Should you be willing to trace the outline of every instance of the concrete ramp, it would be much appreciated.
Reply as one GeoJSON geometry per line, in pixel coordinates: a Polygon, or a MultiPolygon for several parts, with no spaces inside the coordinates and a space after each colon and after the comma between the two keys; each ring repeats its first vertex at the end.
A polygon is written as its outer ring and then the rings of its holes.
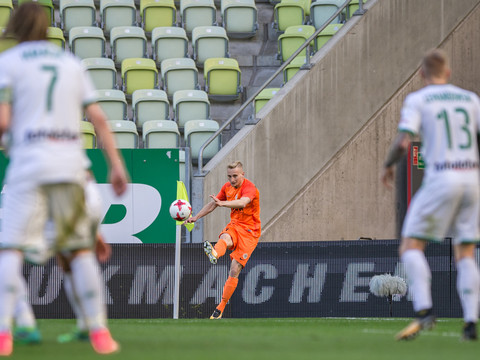
{"type": "MultiPolygon", "coordinates": [[[[452,59],[453,83],[477,91],[480,78],[478,66],[480,37],[480,0],[371,0],[366,4],[367,14],[350,20],[340,31],[343,36],[330,41],[312,60],[314,66],[309,70],[302,70],[259,113],[261,120],[258,124],[245,126],[206,166],[207,175],[194,178],[193,198],[201,197],[207,202],[209,194],[215,194],[226,180],[226,165],[234,160],[241,160],[245,165],[246,177],[253,181],[260,190],[262,213],[263,233],[261,241],[295,241],[356,239],[360,237],[395,238],[395,194],[383,189],[379,181],[379,172],[389,145],[394,136],[402,102],[407,93],[420,87],[421,83],[416,74],[422,56],[427,49],[440,46],[448,51],[452,59]]],[[[228,219],[228,209],[216,209],[216,216],[207,216],[194,233],[194,240],[204,239],[215,240],[228,219]]]]}

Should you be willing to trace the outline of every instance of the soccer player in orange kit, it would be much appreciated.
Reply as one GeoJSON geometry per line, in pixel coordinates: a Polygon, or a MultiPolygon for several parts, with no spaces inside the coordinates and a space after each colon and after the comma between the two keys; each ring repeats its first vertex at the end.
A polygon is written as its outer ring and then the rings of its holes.
{"type": "Polygon", "coordinates": [[[204,206],[197,215],[188,219],[185,223],[192,223],[208,214],[218,207],[226,207],[231,209],[231,221],[221,232],[214,248],[209,241],[204,241],[204,250],[212,264],[216,264],[219,257],[225,255],[227,249],[232,251],[230,256],[232,260],[228,278],[223,289],[222,299],[209,319],[220,319],[227,303],[237,287],[239,274],[246,264],[257,245],[261,232],[259,192],[253,183],[244,177],[243,165],[239,160],[228,165],[227,170],[228,182],[224,184],[217,195],[209,195],[214,200],[204,206]]]}

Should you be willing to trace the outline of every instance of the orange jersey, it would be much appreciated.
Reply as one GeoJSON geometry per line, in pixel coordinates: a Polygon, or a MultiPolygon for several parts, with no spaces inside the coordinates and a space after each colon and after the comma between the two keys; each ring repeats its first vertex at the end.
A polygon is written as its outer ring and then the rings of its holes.
{"type": "Polygon", "coordinates": [[[231,209],[231,224],[238,224],[247,229],[252,231],[252,235],[256,237],[260,237],[261,231],[260,212],[259,191],[251,181],[244,179],[242,185],[237,189],[231,186],[229,182],[225,183],[216,197],[222,201],[230,201],[240,199],[247,196],[252,201],[242,209],[231,209]]]}

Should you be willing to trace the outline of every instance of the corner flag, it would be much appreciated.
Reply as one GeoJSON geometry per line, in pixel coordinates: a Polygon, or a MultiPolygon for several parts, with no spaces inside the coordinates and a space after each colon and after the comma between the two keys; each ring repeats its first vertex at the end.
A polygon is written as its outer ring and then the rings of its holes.
{"type": "MultiPolygon", "coordinates": [[[[177,194],[176,198],[179,199],[184,200],[188,202],[188,196],[184,183],[181,181],[177,181],[177,194]]],[[[194,227],[194,223],[187,223],[189,224],[185,224],[186,228],[191,232],[194,227]]],[[[181,225],[184,223],[181,221],[176,221],[176,225],[181,225]]]]}

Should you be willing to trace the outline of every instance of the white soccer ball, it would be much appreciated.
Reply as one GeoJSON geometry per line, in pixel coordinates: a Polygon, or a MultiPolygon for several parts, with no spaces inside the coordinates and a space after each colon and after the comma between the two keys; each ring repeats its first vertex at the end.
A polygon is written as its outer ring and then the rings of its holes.
{"type": "Polygon", "coordinates": [[[190,217],[192,211],[192,207],[191,206],[186,200],[178,199],[171,204],[169,209],[171,217],[175,220],[180,221],[184,221],[190,217]]]}

